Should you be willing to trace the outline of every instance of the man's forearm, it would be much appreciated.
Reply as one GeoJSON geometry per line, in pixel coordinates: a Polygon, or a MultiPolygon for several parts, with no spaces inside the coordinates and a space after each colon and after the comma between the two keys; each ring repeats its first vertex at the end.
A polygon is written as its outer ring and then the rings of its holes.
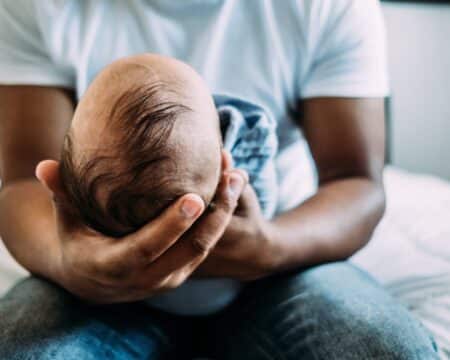
{"type": "Polygon", "coordinates": [[[366,178],[358,177],[332,181],[320,187],[317,194],[296,208],[278,216],[272,223],[271,234],[271,242],[275,248],[271,255],[273,259],[275,268],[279,271],[333,261],[341,260],[350,256],[362,247],[368,242],[373,231],[384,213],[385,203],[384,191],[382,185],[366,178]]]}
{"type": "Polygon", "coordinates": [[[30,178],[9,183],[0,190],[0,235],[6,246],[16,260],[30,272],[54,279],[57,272],[57,248],[58,244],[52,204],[49,192],[36,180],[30,178]]]}

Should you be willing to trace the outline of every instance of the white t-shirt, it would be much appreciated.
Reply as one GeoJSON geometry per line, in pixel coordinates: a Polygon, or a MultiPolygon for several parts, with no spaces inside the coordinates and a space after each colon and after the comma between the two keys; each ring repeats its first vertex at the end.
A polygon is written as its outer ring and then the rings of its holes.
{"type": "MultiPolygon", "coordinates": [[[[213,93],[227,94],[248,100],[263,107],[278,122],[279,153],[277,159],[277,168],[279,172],[279,212],[293,207],[315,191],[310,156],[300,132],[293,122],[294,110],[299,99],[323,96],[350,97],[384,97],[388,91],[384,27],[379,2],[375,0],[93,0],[1,0],[0,5],[0,84],[31,84],[76,88],[77,96],[81,97],[94,76],[106,65],[116,59],[130,54],[153,52],[175,57],[190,64],[203,76],[213,93]]],[[[212,292],[191,289],[179,295],[159,298],[158,305],[170,311],[181,313],[208,313],[222,308],[234,298],[240,285],[232,280],[211,281],[212,292]]]]}

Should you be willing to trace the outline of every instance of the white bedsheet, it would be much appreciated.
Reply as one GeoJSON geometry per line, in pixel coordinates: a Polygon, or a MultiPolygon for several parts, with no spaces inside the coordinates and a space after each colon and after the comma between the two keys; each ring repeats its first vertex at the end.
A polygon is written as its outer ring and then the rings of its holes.
{"type": "Polygon", "coordinates": [[[385,172],[385,183],[387,195],[387,207],[385,216],[376,231],[369,245],[353,257],[352,261],[369,272],[389,290],[391,294],[408,307],[434,335],[443,353],[442,358],[450,359],[450,183],[430,176],[412,174],[396,169],[388,167],[385,172]]]}
{"type": "MultiPolygon", "coordinates": [[[[433,177],[413,174],[394,168],[388,167],[385,172],[385,182],[387,194],[387,206],[386,215],[378,227],[371,242],[351,259],[354,263],[368,271],[388,289],[396,298],[407,306],[433,333],[443,353],[443,358],[450,358],[450,183],[433,177]]],[[[0,240],[0,296],[16,281],[27,273],[9,255],[0,240]]]]}

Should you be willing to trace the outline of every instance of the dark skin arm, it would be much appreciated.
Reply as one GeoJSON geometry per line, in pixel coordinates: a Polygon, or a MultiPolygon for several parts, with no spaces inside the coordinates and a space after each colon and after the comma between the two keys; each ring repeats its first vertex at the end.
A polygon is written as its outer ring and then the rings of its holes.
{"type": "Polygon", "coordinates": [[[108,303],[140,300],[156,294],[179,286],[207,256],[222,235],[231,218],[245,184],[245,179],[231,169],[223,173],[215,198],[216,210],[206,214],[203,200],[196,194],[187,194],[182,196],[160,216],[153,220],[136,232],[120,239],[108,238],[74,223],[59,204],[51,201],[55,194],[58,199],[64,199],[58,175],[58,160],[64,135],[72,117],[74,105],[70,92],[63,89],[21,86],[0,86],[0,166],[3,183],[0,193],[0,234],[7,247],[19,263],[33,273],[49,278],[81,298],[97,303],[108,303]],[[34,177],[36,164],[45,159],[52,159],[40,163],[36,170],[41,183],[34,177]]]}
{"type": "Polygon", "coordinates": [[[53,263],[47,259],[56,255],[54,241],[56,234],[56,229],[53,223],[53,207],[48,193],[41,185],[34,176],[35,168],[40,160],[48,158],[58,159],[62,145],[64,135],[70,123],[74,109],[73,94],[70,90],[44,87],[0,86],[0,173],[2,177],[2,189],[0,193],[0,233],[2,238],[9,250],[19,262],[32,272],[43,275],[54,273],[53,263]],[[39,234],[40,239],[34,239],[35,234],[39,234]]]}
{"type": "Polygon", "coordinates": [[[205,276],[228,276],[246,280],[255,279],[279,272],[323,263],[346,259],[366,244],[384,212],[385,200],[382,178],[382,171],[384,164],[384,104],[382,99],[358,99],[318,98],[307,100],[302,104],[303,112],[302,120],[298,123],[303,129],[317,167],[319,178],[319,189],[315,195],[299,206],[278,216],[271,221],[263,219],[255,195],[250,186],[245,189],[240,201],[240,208],[233,218],[223,238],[196,273],[205,276]]]}
{"type": "MultiPolygon", "coordinates": [[[[224,174],[217,199],[219,210],[208,216],[191,231],[187,231],[202,211],[200,203],[199,213],[190,219],[180,216],[181,199],[174,204],[167,216],[157,223],[148,225],[135,235],[120,242],[121,246],[113,246],[117,241],[72,231],[56,218],[50,192],[34,178],[34,168],[38,161],[48,158],[58,159],[63,136],[72,116],[73,104],[71,95],[62,89],[27,87],[0,87],[0,170],[3,177],[3,187],[0,193],[0,233],[7,246],[19,262],[30,271],[52,279],[81,297],[98,302],[124,301],[141,299],[159,291],[177,286],[207,257],[198,273],[207,276],[228,276],[246,280],[258,278],[282,271],[319,263],[343,259],[351,255],[366,243],[382,215],[384,207],[384,195],[381,177],[384,155],[384,128],[382,99],[314,99],[304,102],[303,126],[319,171],[320,187],[316,195],[300,206],[279,216],[271,222],[264,220],[251,187],[247,186],[240,200],[240,209],[231,220],[231,214],[235,207],[235,200],[228,195],[227,186],[236,174],[224,174]],[[144,270],[166,250],[165,246],[181,239],[185,239],[179,247],[182,251],[159,262],[158,271],[151,274],[144,270]],[[124,276],[124,269],[131,265],[118,260],[130,258],[130,251],[135,251],[136,258],[145,259],[145,264],[132,264],[133,271],[124,276]],[[211,251],[228,224],[227,230],[215,249],[211,251]],[[172,258],[182,265],[174,270],[172,258]]],[[[52,177],[42,175],[53,190],[59,186],[52,184],[52,177]]]]}

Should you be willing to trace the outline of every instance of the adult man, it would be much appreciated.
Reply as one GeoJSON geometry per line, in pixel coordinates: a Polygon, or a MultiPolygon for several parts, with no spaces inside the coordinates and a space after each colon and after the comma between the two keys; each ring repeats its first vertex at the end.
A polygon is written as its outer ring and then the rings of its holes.
{"type": "MultiPolygon", "coordinates": [[[[3,333],[0,354],[7,358],[31,357],[36,358],[179,358],[195,339],[216,358],[233,359],[373,359],[436,359],[432,343],[425,331],[366,275],[345,263],[321,264],[345,259],[367,243],[385,208],[381,176],[383,164],[383,97],[387,92],[381,15],[377,1],[342,0],[278,1],[201,0],[112,2],[104,1],[23,1],[4,1],[0,5],[0,103],[0,133],[2,189],[0,197],[0,233],[13,256],[30,271],[53,281],[79,297],[98,303],[138,301],[181,285],[194,270],[200,275],[257,281],[247,286],[236,299],[225,296],[217,302],[202,305],[208,317],[178,317],[136,305],[89,308],[49,283],[32,278],[18,285],[4,300],[0,309],[3,333]],[[190,193],[181,198],[162,216],[134,234],[117,241],[75,229],[69,219],[55,216],[49,194],[34,177],[35,164],[44,159],[57,159],[76,101],[96,74],[103,66],[122,56],[146,51],[170,55],[191,64],[206,80],[214,92],[227,93],[249,99],[267,109],[278,120],[280,191],[279,215],[271,222],[263,220],[238,171],[224,173],[216,198],[217,210],[203,215],[202,205],[190,193]],[[302,203],[301,179],[297,171],[308,159],[302,151],[307,140],[318,172],[319,188],[312,198],[302,203]],[[243,211],[232,217],[239,197],[243,211]],[[176,243],[168,251],[161,251],[168,242],[176,243]]],[[[36,175],[47,184],[54,182],[52,167],[40,165],[36,175]]],[[[165,310],[178,310],[165,303],[165,310]]]]}

